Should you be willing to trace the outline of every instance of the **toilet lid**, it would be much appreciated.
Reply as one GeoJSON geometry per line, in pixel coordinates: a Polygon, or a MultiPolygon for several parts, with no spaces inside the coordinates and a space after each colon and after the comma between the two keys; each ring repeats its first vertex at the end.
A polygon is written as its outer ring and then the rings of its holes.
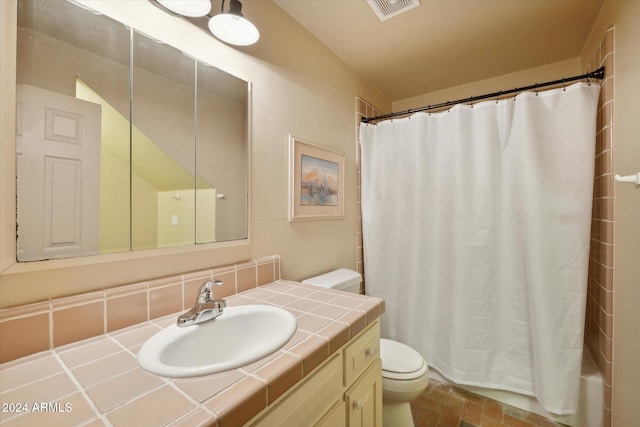
{"type": "Polygon", "coordinates": [[[385,371],[399,373],[409,373],[421,370],[425,364],[424,358],[414,349],[402,343],[396,341],[385,339],[380,339],[380,355],[382,362],[382,370],[385,371]]]}

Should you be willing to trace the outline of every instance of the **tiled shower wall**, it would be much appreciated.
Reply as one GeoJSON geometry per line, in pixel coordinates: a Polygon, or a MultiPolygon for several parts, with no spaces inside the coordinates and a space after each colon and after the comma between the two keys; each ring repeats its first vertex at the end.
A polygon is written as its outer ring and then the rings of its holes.
{"type": "MultiPolygon", "coordinates": [[[[613,229],[614,223],[613,200],[613,116],[614,98],[613,94],[614,82],[614,29],[610,27],[604,35],[585,72],[594,70],[602,66],[606,66],[606,76],[603,80],[597,115],[596,155],[595,162],[591,237],[585,329],[585,337],[586,345],[597,364],[604,380],[604,398],[603,423],[604,427],[611,427],[613,320],[613,229]]],[[[370,117],[382,114],[379,110],[360,98],[356,98],[355,112],[356,126],[356,149],[358,188],[357,210],[358,214],[357,249],[358,271],[364,275],[361,207],[360,190],[361,186],[359,129],[362,117],[370,117]]]]}
{"type": "Polygon", "coordinates": [[[611,427],[613,320],[613,229],[614,225],[613,146],[614,73],[614,28],[610,28],[606,32],[588,64],[588,70],[594,70],[604,65],[606,69],[599,101],[597,117],[596,155],[595,162],[590,254],[585,329],[585,338],[587,347],[597,363],[605,384],[604,389],[603,427],[611,427]]]}
{"type": "MultiPolygon", "coordinates": [[[[364,276],[363,240],[362,231],[361,191],[361,149],[359,137],[361,119],[364,117],[374,117],[384,114],[361,98],[356,97],[355,106],[355,110],[356,132],[355,136],[356,146],[357,180],[357,271],[364,276]]],[[[366,279],[363,279],[363,288],[365,285],[366,279]]],[[[363,294],[364,288],[360,290],[363,294]]]]}

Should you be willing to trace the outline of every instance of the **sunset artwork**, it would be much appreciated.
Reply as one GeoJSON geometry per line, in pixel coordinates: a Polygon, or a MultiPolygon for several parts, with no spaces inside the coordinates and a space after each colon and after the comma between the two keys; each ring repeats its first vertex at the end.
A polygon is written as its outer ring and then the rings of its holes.
{"type": "Polygon", "coordinates": [[[289,222],[302,221],[343,219],[345,202],[344,189],[344,182],[345,156],[342,152],[305,142],[289,134],[289,195],[288,218],[289,222]]]}
{"type": "Polygon", "coordinates": [[[339,165],[338,163],[310,156],[302,155],[301,160],[300,199],[301,206],[338,206],[338,187],[339,165]]]}

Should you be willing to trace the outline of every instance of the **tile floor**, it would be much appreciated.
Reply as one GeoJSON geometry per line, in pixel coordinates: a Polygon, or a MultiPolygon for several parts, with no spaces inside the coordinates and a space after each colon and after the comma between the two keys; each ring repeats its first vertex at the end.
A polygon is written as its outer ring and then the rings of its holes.
{"type": "Polygon", "coordinates": [[[430,379],[427,389],[415,400],[411,402],[411,406],[416,427],[556,427],[564,426],[536,414],[530,413],[460,389],[430,379]]]}

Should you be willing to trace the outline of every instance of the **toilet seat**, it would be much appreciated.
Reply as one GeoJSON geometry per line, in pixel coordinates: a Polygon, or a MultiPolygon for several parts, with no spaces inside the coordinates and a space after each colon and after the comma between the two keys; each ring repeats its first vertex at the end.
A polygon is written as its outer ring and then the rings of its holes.
{"type": "Polygon", "coordinates": [[[380,339],[380,355],[382,362],[382,374],[383,378],[399,380],[410,380],[418,378],[426,374],[429,369],[423,357],[414,349],[402,343],[396,341],[385,339],[380,339]]]}

